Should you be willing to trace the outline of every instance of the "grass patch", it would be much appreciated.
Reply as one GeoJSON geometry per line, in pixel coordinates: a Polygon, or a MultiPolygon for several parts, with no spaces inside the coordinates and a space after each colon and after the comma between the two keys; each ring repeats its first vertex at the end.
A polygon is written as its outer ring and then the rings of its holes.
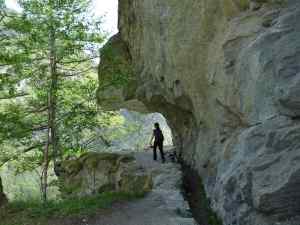
{"type": "Polygon", "coordinates": [[[69,199],[58,201],[50,201],[46,204],[44,204],[39,201],[26,201],[12,202],[8,204],[5,208],[0,210],[1,225],[46,225],[50,224],[51,219],[67,218],[76,217],[88,216],[92,216],[98,213],[100,209],[107,209],[111,207],[113,203],[117,202],[128,201],[143,197],[142,195],[135,195],[123,193],[102,193],[102,194],[90,197],[79,198],[69,199]]]}

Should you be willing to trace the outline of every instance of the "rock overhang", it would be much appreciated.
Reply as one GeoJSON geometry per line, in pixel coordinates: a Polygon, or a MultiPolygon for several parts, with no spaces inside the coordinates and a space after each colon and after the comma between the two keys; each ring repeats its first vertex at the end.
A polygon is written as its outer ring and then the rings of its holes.
{"type": "Polygon", "coordinates": [[[283,214],[276,216],[276,212],[283,212],[290,218],[294,217],[298,207],[288,206],[292,214],[278,208],[277,202],[283,201],[284,196],[298,196],[297,192],[287,194],[296,185],[289,179],[297,175],[297,143],[294,130],[299,126],[297,121],[299,110],[297,93],[300,89],[298,84],[299,64],[298,46],[299,28],[299,1],[237,1],[230,0],[218,1],[201,0],[197,2],[191,1],[145,1],[120,1],[119,36],[130,56],[128,61],[132,69],[134,78],[133,93],[129,99],[134,99],[140,102],[150,111],[161,112],[167,119],[175,137],[175,144],[180,146],[182,156],[187,163],[195,168],[202,176],[207,194],[211,198],[213,207],[223,219],[225,224],[270,224],[283,218],[283,214]],[[265,183],[258,177],[265,177],[267,182],[268,175],[282,164],[287,159],[286,175],[281,174],[278,179],[272,179],[269,183],[265,183]],[[270,144],[274,135],[279,139],[277,145],[270,144]],[[266,198],[267,205],[260,204],[266,198]],[[279,192],[278,199],[274,194],[279,192]],[[276,207],[270,207],[275,202],[276,207]],[[269,157],[272,151],[274,156],[269,157]]]}

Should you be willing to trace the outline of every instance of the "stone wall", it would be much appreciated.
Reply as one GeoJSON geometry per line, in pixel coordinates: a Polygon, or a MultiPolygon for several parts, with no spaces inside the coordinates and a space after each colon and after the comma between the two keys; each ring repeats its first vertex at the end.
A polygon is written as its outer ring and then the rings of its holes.
{"type": "MultiPolygon", "coordinates": [[[[300,212],[300,150],[300,103],[300,2],[296,0],[283,1],[279,0],[184,0],[120,0],[119,5],[119,33],[112,40],[111,48],[117,48],[124,53],[118,55],[131,71],[128,75],[134,81],[116,89],[119,104],[131,108],[163,113],[173,131],[174,141],[179,148],[185,162],[197,170],[202,179],[212,207],[222,219],[224,224],[253,225],[270,225],[279,221],[296,220],[300,212]]],[[[99,70],[100,82],[116,72],[110,69],[108,74],[107,53],[103,52],[99,70]]],[[[99,89],[98,96],[100,105],[104,93],[99,89]]]]}

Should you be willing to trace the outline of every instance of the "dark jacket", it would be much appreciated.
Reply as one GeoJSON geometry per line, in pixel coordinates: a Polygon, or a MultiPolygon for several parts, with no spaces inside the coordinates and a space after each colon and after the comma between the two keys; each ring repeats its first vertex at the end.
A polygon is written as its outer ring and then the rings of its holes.
{"type": "Polygon", "coordinates": [[[164,141],[164,137],[162,132],[161,129],[155,129],[153,130],[154,140],[155,142],[162,143],[164,141]]]}

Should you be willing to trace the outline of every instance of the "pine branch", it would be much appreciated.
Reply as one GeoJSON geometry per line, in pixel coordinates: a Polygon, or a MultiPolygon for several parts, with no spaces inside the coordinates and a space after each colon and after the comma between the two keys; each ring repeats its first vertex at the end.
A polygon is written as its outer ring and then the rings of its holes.
{"type": "Polygon", "coordinates": [[[92,60],[93,59],[99,58],[99,56],[93,56],[95,57],[90,57],[78,60],[63,61],[58,61],[58,64],[68,64],[77,63],[81,63],[92,60]]]}
{"type": "Polygon", "coordinates": [[[74,73],[63,72],[63,74],[62,72],[63,77],[72,77],[81,75],[90,71],[93,70],[93,67],[89,67],[88,69],[74,73]]]}
{"type": "Polygon", "coordinates": [[[46,106],[44,107],[39,109],[35,109],[31,110],[28,109],[27,113],[29,114],[40,113],[44,112],[48,110],[48,106],[46,106]]]}
{"type": "Polygon", "coordinates": [[[0,96],[0,100],[7,100],[16,98],[28,96],[30,94],[26,93],[17,93],[19,94],[4,96],[0,96]]]}
{"type": "MultiPolygon", "coordinates": [[[[35,149],[42,147],[46,145],[46,142],[41,142],[43,143],[39,143],[31,146],[22,150],[21,152],[23,153],[27,153],[35,149]]],[[[17,160],[19,155],[15,155],[15,156],[9,158],[4,160],[5,161],[1,161],[0,166],[0,168],[7,163],[14,160],[17,160]]]]}
{"type": "Polygon", "coordinates": [[[21,151],[24,153],[26,153],[32,150],[42,147],[47,143],[45,142],[41,142],[43,143],[39,143],[35,145],[29,147],[21,151]]]}

